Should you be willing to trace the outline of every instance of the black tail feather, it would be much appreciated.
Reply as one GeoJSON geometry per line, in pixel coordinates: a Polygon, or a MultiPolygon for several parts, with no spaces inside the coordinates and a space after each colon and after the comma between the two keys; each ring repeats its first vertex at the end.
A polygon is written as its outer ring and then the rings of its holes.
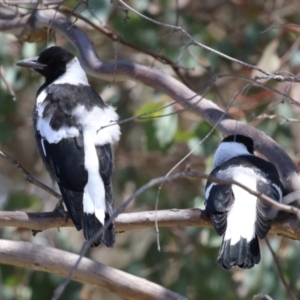
{"type": "Polygon", "coordinates": [[[68,199],[68,201],[64,201],[70,216],[75,226],[78,231],[82,229],[82,219],[83,211],[82,200],[83,194],[81,191],[77,191],[65,188],[61,185],[59,185],[63,198],[64,199],[68,199]]]}
{"type": "Polygon", "coordinates": [[[217,262],[219,266],[225,269],[229,269],[234,266],[239,266],[240,268],[247,269],[252,268],[256,264],[260,263],[260,251],[258,237],[257,236],[249,242],[244,238],[241,238],[240,241],[233,245],[230,244],[231,240],[224,241],[224,237],[220,250],[217,262]]]}
{"type": "MultiPolygon", "coordinates": [[[[89,240],[89,239],[93,238],[96,234],[98,232],[102,229],[103,225],[96,217],[95,214],[89,214],[83,213],[82,224],[85,239],[89,240]]],[[[100,244],[102,243],[106,245],[108,247],[113,247],[115,240],[115,235],[114,226],[112,223],[105,231],[105,232],[95,239],[94,240],[91,244],[92,247],[96,247],[100,244]]],[[[105,214],[105,222],[107,222],[109,218],[109,214],[105,214]]]]}
{"type": "MultiPolygon", "coordinates": [[[[115,232],[114,225],[115,224],[111,223],[104,233],[103,242],[107,247],[113,247],[115,240],[115,232]]],[[[105,215],[105,223],[109,220],[110,216],[107,212],[105,215]]]]}

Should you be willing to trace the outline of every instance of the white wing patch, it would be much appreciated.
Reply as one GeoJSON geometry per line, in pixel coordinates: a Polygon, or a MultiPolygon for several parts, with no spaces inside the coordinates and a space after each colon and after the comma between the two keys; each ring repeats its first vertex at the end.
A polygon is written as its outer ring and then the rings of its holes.
{"type": "Polygon", "coordinates": [[[79,105],[73,112],[74,116],[78,119],[78,122],[82,125],[83,129],[85,160],[84,164],[88,174],[88,181],[84,189],[83,208],[84,212],[92,214],[95,213],[96,218],[104,225],[106,207],[105,192],[104,184],[99,172],[100,172],[101,165],[99,165],[99,161],[96,150],[96,145],[112,144],[117,142],[120,137],[120,126],[117,124],[118,116],[114,108],[109,106],[104,108],[95,107],[89,112],[83,105],[79,105]]]}
{"type": "Polygon", "coordinates": [[[83,204],[83,211],[86,213],[95,214],[98,220],[104,225],[105,214],[106,208],[105,195],[105,191],[104,184],[101,177],[99,173],[99,162],[96,150],[94,141],[95,137],[95,132],[93,132],[88,129],[83,131],[84,145],[85,158],[84,163],[85,168],[88,173],[88,181],[84,189],[83,204]]]}
{"type": "Polygon", "coordinates": [[[79,134],[79,130],[75,127],[63,127],[61,128],[57,131],[52,129],[49,123],[51,118],[44,118],[38,117],[36,127],[42,137],[47,140],[48,143],[57,143],[63,139],[66,138],[73,138],[78,136],[79,134]]]}
{"type": "Polygon", "coordinates": [[[83,105],[79,105],[74,111],[74,114],[82,125],[84,129],[94,132],[93,140],[95,145],[113,144],[119,141],[120,135],[121,134],[119,125],[116,123],[119,117],[114,108],[110,106],[104,107],[106,108],[95,107],[90,111],[86,110],[86,109],[83,105]]]}
{"type": "MultiPolygon", "coordinates": [[[[83,105],[79,105],[73,112],[74,116],[78,119],[78,123],[82,126],[83,130],[89,131],[93,133],[93,144],[96,145],[112,144],[117,143],[119,139],[121,134],[119,125],[117,124],[118,116],[113,107],[108,106],[103,109],[99,107],[94,107],[91,111],[87,111],[83,105]]],[[[37,105],[36,109],[38,113],[38,117],[36,127],[40,133],[42,137],[46,139],[50,143],[57,143],[64,138],[71,138],[76,137],[80,134],[78,128],[74,127],[67,127],[65,126],[56,131],[51,128],[50,124],[51,116],[44,118],[42,117],[45,105],[41,104],[37,105]]]]}

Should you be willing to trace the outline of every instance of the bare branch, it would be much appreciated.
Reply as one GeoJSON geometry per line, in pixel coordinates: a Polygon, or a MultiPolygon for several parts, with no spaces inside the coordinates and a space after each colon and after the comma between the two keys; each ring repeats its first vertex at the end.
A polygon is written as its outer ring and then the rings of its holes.
{"type": "Polygon", "coordinates": [[[119,0],[120,3],[125,6],[125,7],[139,16],[147,20],[148,21],[158,25],[182,32],[184,34],[190,39],[190,42],[186,45],[183,47],[188,47],[191,45],[196,45],[226,59],[241,65],[249,68],[254,69],[266,75],[271,76],[272,76],[272,74],[254,65],[249,64],[242,61],[238,60],[223,53],[207,46],[201,43],[196,41],[189,33],[180,26],[171,25],[166,23],[159,22],[148,17],[142,14],[135,10],[130,6],[123,1],[119,0]]]}
{"type": "Polygon", "coordinates": [[[275,114],[271,115],[265,114],[263,114],[258,116],[253,120],[259,120],[270,119],[270,120],[282,118],[284,120],[279,122],[281,123],[286,122],[296,123],[300,123],[300,118],[289,118],[282,115],[277,115],[275,114]]]}
{"type": "Polygon", "coordinates": [[[150,56],[162,63],[170,65],[178,77],[186,86],[190,87],[188,80],[180,73],[180,69],[187,69],[179,65],[171,60],[167,57],[150,51],[148,49],[144,49],[128,42],[110,28],[105,24],[104,26],[99,26],[94,23],[89,19],[78,13],[77,13],[70,9],[65,7],[60,7],[59,10],[60,12],[67,13],[77,18],[82,20],[101,33],[113,41],[117,42],[135,50],[150,56]]]}
{"type": "Polygon", "coordinates": [[[14,101],[15,99],[15,93],[13,89],[9,83],[6,79],[6,76],[5,71],[2,65],[0,65],[0,77],[3,81],[4,85],[5,85],[7,90],[9,93],[13,98],[14,101]]]}
{"type": "Polygon", "coordinates": [[[58,199],[61,199],[61,195],[56,192],[52,189],[39,181],[32,176],[30,174],[23,166],[10,156],[4,152],[0,150],[0,156],[6,159],[7,160],[17,168],[23,175],[26,181],[27,181],[39,187],[58,199]]]}
{"type": "MultiPolygon", "coordinates": [[[[171,291],[147,280],[101,264],[86,258],[82,258],[81,262],[71,279],[83,283],[92,284],[127,299],[150,300],[155,300],[159,299],[166,300],[187,300],[187,298],[171,291]]],[[[70,268],[75,264],[79,256],[68,252],[52,248],[25,242],[21,242],[1,240],[0,245],[0,263],[46,272],[66,277],[70,268]]]]}
{"type": "MultiPolygon", "coordinates": [[[[196,209],[173,209],[171,210],[147,211],[131,213],[124,213],[119,215],[115,220],[115,227],[117,232],[123,232],[133,230],[138,230],[148,228],[155,227],[155,217],[160,227],[165,227],[186,226],[202,228],[212,228],[212,223],[202,210],[196,209]]],[[[61,213],[57,212],[31,213],[22,212],[18,211],[14,212],[8,211],[0,211],[0,226],[6,226],[29,229],[36,231],[40,231],[52,228],[65,227],[74,227],[73,223],[70,218],[66,219],[61,213]]],[[[270,233],[276,234],[300,241],[300,221],[294,216],[288,214],[273,221],[270,233]]]]}
{"type": "MultiPolygon", "coordinates": [[[[34,15],[35,21],[35,26],[43,28],[51,23],[52,29],[56,30],[68,40],[77,48],[82,65],[89,74],[98,78],[112,81],[115,80],[123,80],[127,79],[137,81],[161,91],[166,94],[179,103],[204,119],[213,126],[223,117],[222,121],[215,128],[226,135],[238,133],[252,137],[259,146],[259,151],[272,162],[276,165],[280,173],[282,182],[287,192],[291,192],[300,189],[300,177],[297,167],[286,153],[280,148],[278,144],[265,134],[253,127],[233,119],[232,117],[226,114],[216,105],[212,102],[198,95],[186,86],[171,76],[158,70],[149,68],[135,63],[124,61],[119,61],[116,63],[105,63],[100,60],[90,39],[79,29],[75,26],[71,26],[66,17],[55,11],[51,9],[36,11],[34,15]]],[[[13,25],[23,23],[23,26],[29,26],[27,20],[23,18],[16,18],[11,21],[13,25]]],[[[3,29],[0,21],[0,31],[3,29]]],[[[5,26],[7,30],[8,25],[6,22],[5,26]]]]}
{"type": "MultiPolygon", "coordinates": [[[[70,27],[70,21],[63,15],[52,9],[35,11],[32,15],[35,21],[35,28],[31,28],[33,30],[51,26],[52,29],[56,30],[68,40],[77,48],[82,65],[89,74],[98,78],[111,81],[116,80],[133,80],[144,84],[159,90],[168,95],[183,106],[203,118],[213,126],[223,117],[222,121],[215,128],[226,135],[238,133],[252,137],[259,146],[259,151],[272,162],[276,165],[280,173],[282,182],[287,192],[291,192],[300,189],[300,177],[297,167],[286,153],[272,139],[262,132],[246,124],[233,119],[232,117],[226,114],[216,105],[212,102],[198,95],[186,86],[171,76],[158,70],[149,68],[135,63],[124,61],[119,61],[116,63],[106,63],[101,61],[98,56],[91,40],[79,29],[74,25],[70,27]]],[[[29,15],[8,20],[0,20],[0,31],[10,32],[18,36],[25,30],[30,32],[30,24],[33,22],[28,22],[29,15]]]]}
{"type": "Polygon", "coordinates": [[[290,300],[297,300],[297,298],[293,292],[287,281],[285,280],[284,275],[282,269],[280,265],[280,262],[276,254],[272,248],[268,239],[267,237],[265,240],[268,247],[273,257],[274,262],[278,272],[280,279],[286,290],[289,296],[290,300]]]}
{"type": "Polygon", "coordinates": [[[254,300],[263,299],[269,300],[273,300],[273,298],[272,298],[267,294],[263,293],[259,293],[261,294],[254,295],[252,299],[254,300]]]}

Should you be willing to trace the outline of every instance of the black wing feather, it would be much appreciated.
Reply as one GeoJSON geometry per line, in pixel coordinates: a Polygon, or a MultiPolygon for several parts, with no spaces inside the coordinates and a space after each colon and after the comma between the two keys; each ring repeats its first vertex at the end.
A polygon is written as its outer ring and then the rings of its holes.
{"type": "Polygon", "coordinates": [[[82,229],[83,191],[88,179],[88,174],[84,166],[84,149],[78,146],[76,139],[78,138],[63,139],[57,143],[49,143],[37,133],[37,141],[41,155],[48,169],[57,182],[70,215],[75,225],[78,230],[82,229]]]}
{"type": "Polygon", "coordinates": [[[221,185],[215,184],[211,182],[207,182],[206,190],[211,185],[212,185],[206,204],[206,211],[210,216],[213,222],[215,229],[219,235],[223,235],[226,230],[227,224],[227,213],[234,201],[234,197],[232,192],[231,185],[221,185]]]}
{"type": "MultiPolygon", "coordinates": [[[[99,171],[104,184],[105,190],[106,209],[107,209],[105,216],[105,223],[108,221],[115,209],[114,201],[113,196],[112,182],[111,181],[113,169],[113,156],[111,146],[108,144],[100,146],[96,146],[97,153],[99,160],[99,171]]],[[[105,232],[103,238],[103,242],[106,246],[111,247],[113,246],[115,239],[115,235],[114,226],[112,222],[111,224],[105,232]]]]}
{"type": "MultiPolygon", "coordinates": [[[[256,232],[259,237],[261,239],[265,237],[271,226],[272,220],[276,217],[277,213],[277,210],[273,207],[262,201],[258,199],[257,204],[257,213],[256,228],[256,232]]],[[[278,192],[278,191],[274,186],[262,181],[258,181],[257,186],[257,191],[271,198],[276,201],[280,200],[281,196],[278,192]]],[[[279,188],[280,188],[280,184],[277,182],[279,188]]]]}
{"type": "Polygon", "coordinates": [[[111,181],[113,169],[113,159],[111,147],[109,144],[105,144],[107,145],[98,146],[96,147],[98,159],[99,159],[99,172],[103,181],[105,189],[106,195],[106,204],[110,206],[112,205],[112,210],[108,209],[111,214],[114,209],[113,194],[112,187],[112,183],[111,181]]]}

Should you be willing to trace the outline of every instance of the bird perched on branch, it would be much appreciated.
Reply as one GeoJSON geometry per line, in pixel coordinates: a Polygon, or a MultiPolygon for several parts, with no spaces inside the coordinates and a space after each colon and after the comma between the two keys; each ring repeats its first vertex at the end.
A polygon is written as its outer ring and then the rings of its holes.
{"type": "MultiPolygon", "coordinates": [[[[42,51],[39,56],[19,61],[16,65],[31,68],[45,77],[45,83],[37,90],[36,104],[33,110],[33,119],[37,144],[42,159],[51,175],[56,181],[60,189],[65,204],[77,230],[83,229],[85,238],[90,239],[101,229],[108,220],[115,209],[114,204],[111,178],[113,165],[112,145],[118,141],[120,136],[120,129],[117,123],[118,116],[114,108],[104,103],[100,96],[89,84],[85,73],[76,57],[69,50],[55,46],[42,51]]],[[[103,234],[92,242],[92,246],[96,246],[102,243],[109,247],[113,246],[115,239],[114,227],[112,223],[103,234]]]]}
{"type": "MultiPolygon", "coordinates": [[[[206,210],[212,220],[215,229],[219,235],[223,235],[223,239],[217,260],[218,265],[223,268],[228,269],[234,266],[238,266],[244,269],[250,268],[259,263],[261,258],[258,238],[263,239],[271,227],[272,220],[276,217],[277,213],[276,209],[240,187],[233,184],[217,184],[212,181],[208,181],[205,188],[206,210]]],[[[219,179],[225,180],[234,180],[246,186],[252,190],[264,194],[276,201],[282,202],[282,187],[276,167],[271,163],[261,158],[254,155],[254,144],[252,138],[241,135],[232,135],[225,138],[221,143],[215,152],[213,170],[210,175],[219,179]]]]}

